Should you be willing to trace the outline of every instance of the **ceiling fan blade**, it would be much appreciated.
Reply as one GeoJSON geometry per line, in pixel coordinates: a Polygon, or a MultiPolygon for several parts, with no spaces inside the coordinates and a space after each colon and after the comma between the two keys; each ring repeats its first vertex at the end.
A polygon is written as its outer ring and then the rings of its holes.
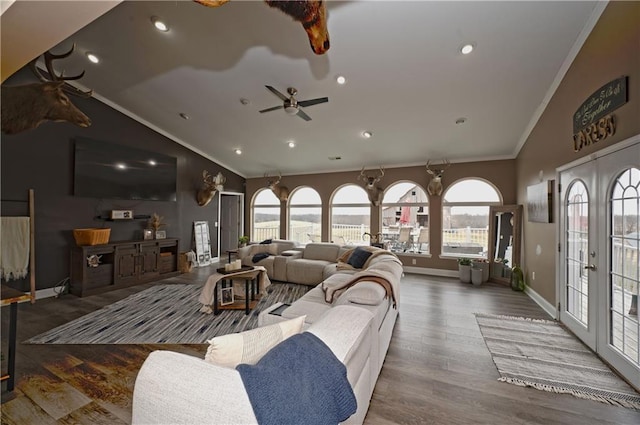
{"type": "Polygon", "coordinates": [[[279,106],[277,106],[269,108],[262,110],[258,111],[261,113],[272,111],[280,109],[283,109],[283,106],[281,105],[279,106]]]}
{"type": "Polygon", "coordinates": [[[297,116],[298,116],[306,121],[311,121],[311,117],[308,116],[302,109],[298,109],[298,111],[297,116]]]}
{"type": "Polygon", "coordinates": [[[309,99],[311,100],[298,101],[298,105],[304,107],[306,107],[314,105],[328,102],[328,97],[321,97],[323,98],[309,99]]]}
{"type": "Polygon", "coordinates": [[[266,85],[265,87],[282,100],[284,101],[288,100],[288,97],[287,97],[272,86],[266,85]]]}

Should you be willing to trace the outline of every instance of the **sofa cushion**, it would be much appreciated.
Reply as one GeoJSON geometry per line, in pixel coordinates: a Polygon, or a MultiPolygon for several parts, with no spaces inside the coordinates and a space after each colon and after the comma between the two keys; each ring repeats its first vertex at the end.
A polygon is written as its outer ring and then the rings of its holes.
{"type": "Polygon", "coordinates": [[[302,315],[301,316],[271,325],[238,333],[219,336],[207,341],[210,345],[205,356],[205,361],[224,367],[235,368],[239,363],[254,364],[267,352],[276,345],[291,336],[301,332],[306,316],[302,315]]]}
{"type": "Polygon", "coordinates": [[[347,263],[355,268],[361,269],[369,257],[371,256],[372,252],[366,250],[361,247],[357,247],[352,253],[349,257],[347,263]]]}
{"type": "Polygon", "coordinates": [[[303,253],[303,259],[322,260],[329,262],[336,262],[339,254],[340,248],[339,244],[323,243],[310,243],[305,246],[303,253]]]}
{"type": "Polygon", "coordinates": [[[332,263],[328,262],[330,261],[299,258],[287,262],[287,282],[311,285],[316,285],[324,280],[324,267],[332,263]]]}

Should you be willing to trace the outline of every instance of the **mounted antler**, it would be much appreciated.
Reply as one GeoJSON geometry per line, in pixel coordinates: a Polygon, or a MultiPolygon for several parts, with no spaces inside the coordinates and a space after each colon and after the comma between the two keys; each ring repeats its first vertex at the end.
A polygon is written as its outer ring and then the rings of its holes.
{"type": "Polygon", "coordinates": [[[204,184],[203,188],[198,191],[196,196],[197,200],[199,206],[206,206],[213,198],[216,192],[224,190],[223,184],[227,181],[220,171],[214,178],[207,170],[203,170],[203,180],[204,184]]]}
{"type": "Polygon", "coordinates": [[[377,186],[377,184],[383,177],[385,173],[383,167],[380,167],[380,175],[371,175],[365,174],[364,169],[364,165],[360,174],[357,178],[365,183],[365,188],[367,192],[369,199],[374,206],[379,206],[382,200],[382,189],[377,186]]]}
{"type": "Polygon", "coordinates": [[[265,177],[267,180],[267,187],[272,190],[272,191],[277,197],[281,202],[284,201],[286,202],[288,200],[289,192],[288,188],[285,186],[279,186],[281,179],[281,174],[279,171],[278,175],[277,180],[271,179],[265,172],[265,177]]]}
{"type": "Polygon", "coordinates": [[[428,194],[432,196],[441,196],[443,189],[442,182],[442,178],[445,170],[450,167],[451,163],[446,158],[444,164],[440,164],[439,168],[430,169],[430,159],[425,166],[427,173],[433,176],[431,180],[428,185],[427,190],[428,194]]]}
{"type": "Polygon", "coordinates": [[[70,85],[65,81],[81,79],[85,71],[78,75],[70,77],[64,77],[64,72],[56,74],[52,64],[53,60],[65,58],[71,55],[75,48],[75,43],[70,50],[63,54],[56,55],[49,52],[44,52],[45,65],[50,76],[50,80],[38,70],[36,65],[37,57],[28,64],[31,70],[41,82],[27,85],[2,87],[1,102],[1,112],[2,132],[6,134],[13,134],[37,127],[45,121],[67,121],[82,127],[87,127],[91,125],[91,120],[74,105],[65,94],[66,93],[85,98],[91,97],[92,91],[84,92],[70,85]]]}

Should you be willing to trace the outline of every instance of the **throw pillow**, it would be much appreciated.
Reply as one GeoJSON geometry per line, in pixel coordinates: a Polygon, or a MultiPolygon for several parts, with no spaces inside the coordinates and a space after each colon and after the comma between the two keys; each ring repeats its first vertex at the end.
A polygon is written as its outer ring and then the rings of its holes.
{"type": "Polygon", "coordinates": [[[357,247],[350,256],[347,262],[350,265],[355,268],[362,268],[366,261],[372,254],[371,252],[364,249],[360,247],[357,247]]]}
{"type": "Polygon", "coordinates": [[[261,242],[259,243],[262,244],[270,244],[272,243],[272,239],[268,239],[264,240],[261,242]]]}
{"type": "Polygon", "coordinates": [[[383,301],[386,296],[386,292],[383,286],[373,282],[360,282],[347,290],[343,295],[344,298],[351,303],[365,305],[378,305],[383,301]]]}
{"type": "Polygon", "coordinates": [[[260,358],[275,346],[291,336],[301,332],[304,324],[306,315],[289,320],[239,333],[230,334],[212,338],[207,341],[210,345],[205,356],[205,361],[221,366],[231,368],[235,368],[239,363],[252,364],[257,363],[260,358]]]}

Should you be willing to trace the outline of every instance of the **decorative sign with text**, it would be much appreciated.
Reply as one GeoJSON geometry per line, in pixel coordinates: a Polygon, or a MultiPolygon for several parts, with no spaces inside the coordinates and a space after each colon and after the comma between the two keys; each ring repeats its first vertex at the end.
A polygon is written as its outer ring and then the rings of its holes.
{"type": "Polygon", "coordinates": [[[616,126],[615,119],[611,113],[615,110],[624,105],[628,100],[627,81],[628,76],[623,76],[606,84],[589,96],[577,110],[574,114],[573,121],[573,131],[574,151],[579,151],[583,147],[600,141],[614,134],[616,126]]]}

